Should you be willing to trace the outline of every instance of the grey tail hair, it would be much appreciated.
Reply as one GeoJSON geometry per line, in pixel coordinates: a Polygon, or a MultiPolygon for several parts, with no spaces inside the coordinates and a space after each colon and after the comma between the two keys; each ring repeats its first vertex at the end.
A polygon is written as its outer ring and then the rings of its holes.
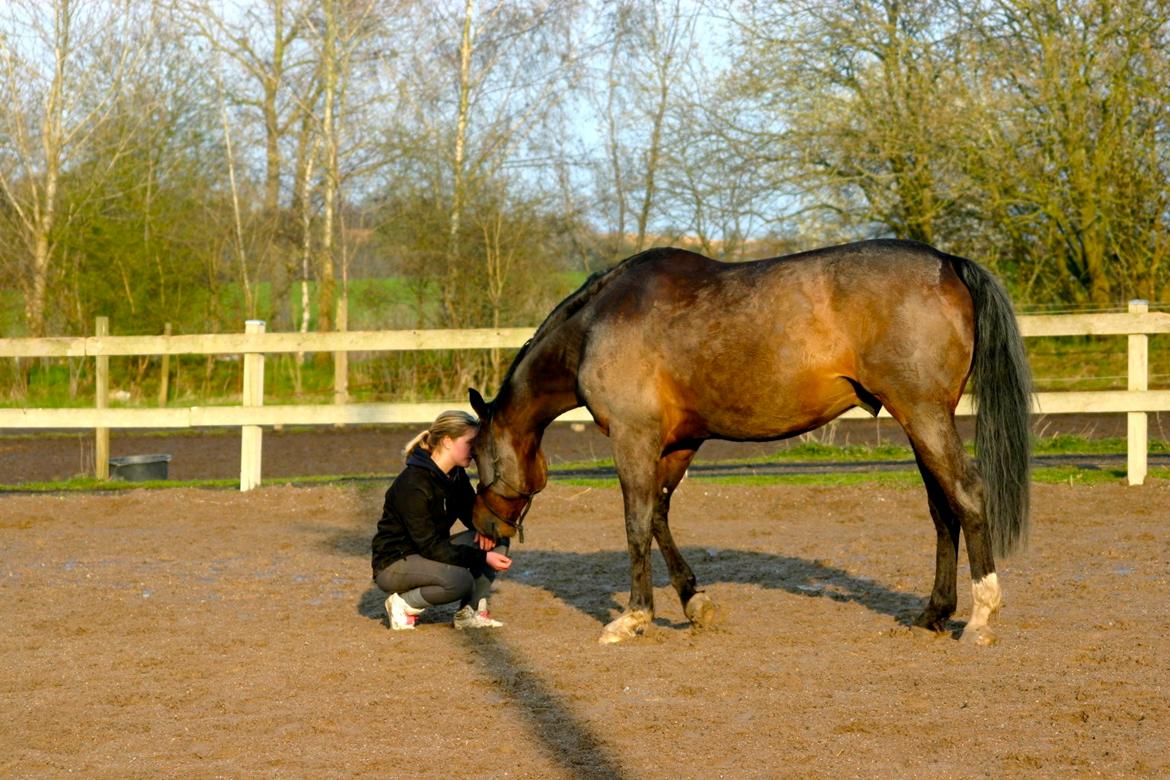
{"type": "Polygon", "coordinates": [[[972,295],[976,315],[975,349],[970,384],[976,408],[976,453],[984,481],[985,515],[994,554],[1001,557],[1021,548],[1026,541],[1029,527],[1031,426],[1030,419],[1032,396],[1031,373],[1011,301],[1002,284],[986,269],[968,259],[951,257],[956,271],[972,295]]]}

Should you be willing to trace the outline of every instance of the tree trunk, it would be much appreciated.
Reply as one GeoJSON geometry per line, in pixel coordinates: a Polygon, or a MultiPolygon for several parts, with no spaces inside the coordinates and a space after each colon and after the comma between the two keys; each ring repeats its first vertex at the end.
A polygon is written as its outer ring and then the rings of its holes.
{"type": "Polygon", "coordinates": [[[456,326],[461,324],[461,317],[455,305],[458,270],[458,240],[466,197],[466,184],[464,166],[465,151],[470,99],[470,71],[473,46],[473,0],[466,0],[460,48],[459,96],[452,164],[452,201],[449,222],[448,244],[446,254],[446,270],[443,287],[443,302],[449,325],[456,326]]]}

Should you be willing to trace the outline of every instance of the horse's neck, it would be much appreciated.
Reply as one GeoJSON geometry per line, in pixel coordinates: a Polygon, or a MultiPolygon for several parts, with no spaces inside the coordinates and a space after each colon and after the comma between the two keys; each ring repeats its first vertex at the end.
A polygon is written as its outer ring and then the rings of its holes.
{"type": "Polygon", "coordinates": [[[519,433],[533,433],[538,441],[547,425],[563,413],[582,404],[576,394],[577,356],[567,354],[551,340],[544,345],[536,344],[510,374],[498,397],[500,404],[496,412],[507,420],[511,429],[519,433]]]}

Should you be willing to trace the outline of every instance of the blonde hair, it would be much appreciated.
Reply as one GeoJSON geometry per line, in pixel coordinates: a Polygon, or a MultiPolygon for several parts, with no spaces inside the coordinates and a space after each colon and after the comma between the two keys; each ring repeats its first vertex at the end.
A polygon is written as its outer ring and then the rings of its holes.
{"type": "Polygon", "coordinates": [[[403,449],[403,454],[406,458],[416,447],[420,447],[426,452],[431,453],[444,437],[458,439],[472,429],[478,430],[480,426],[478,418],[462,410],[449,410],[441,413],[429,427],[415,436],[403,449]]]}

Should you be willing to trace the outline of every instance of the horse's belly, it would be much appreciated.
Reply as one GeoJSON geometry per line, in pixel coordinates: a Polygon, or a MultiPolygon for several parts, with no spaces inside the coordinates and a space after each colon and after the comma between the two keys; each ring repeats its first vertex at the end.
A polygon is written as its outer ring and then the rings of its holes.
{"type": "Polygon", "coordinates": [[[778,439],[799,434],[820,427],[860,403],[851,384],[838,376],[824,378],[809,378],[795,384],[780,384],[764,381],[754,382],[749,378],[733,387],[698,394],[687,411],[693,427],[715,438],[750,440],[778,439]]]}

